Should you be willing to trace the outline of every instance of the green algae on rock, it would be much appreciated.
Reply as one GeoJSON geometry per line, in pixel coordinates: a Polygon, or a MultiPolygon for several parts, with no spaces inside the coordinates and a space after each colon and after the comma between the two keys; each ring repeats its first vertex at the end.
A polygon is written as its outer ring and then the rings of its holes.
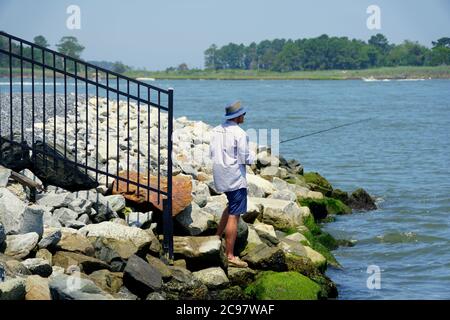
{"type": "Polygon", "coordinates": [[[270,271],[263,272],[258,275],[256,281],[247,287],[245,291],[248,295],[259,300],[318,300],[321,296],[321,288],[318,284],[307,277],[297,272],[284,272],[278,273],[270,271]]]}
{"type": "Polygon", "coordinates": [[[316,191],[322,192],[324,196],[331,196],[333,189],[332,185],[322,176],[319,173],[315,172],[309,172],[304,174],[304,177],[305,181],[311,190],[316,191]]]}
{"type": "Polygon", "coordinates": [[[312,199],[308,198],[304,199],[299,199],[298,201],[301,206],[307,206],[310,210],[316,221],[317,220],[321,220],[326,218],[331,215],[337,215],[352,214],[352,209],[345,204],[340,200],[327,197],[322,198],[324,199],[312,199]]]}

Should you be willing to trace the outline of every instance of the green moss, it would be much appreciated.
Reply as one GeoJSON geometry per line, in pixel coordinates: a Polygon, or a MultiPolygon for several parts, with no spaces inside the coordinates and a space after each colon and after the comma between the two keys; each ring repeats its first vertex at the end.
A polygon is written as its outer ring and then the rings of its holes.
{"type": "Polygon", "coordinates": [[[241,251],[239,255],[241,256],[245,256],[246,255],[251,251],[257,246],[255,243],[247,243],[247,244],[243,250],[241,251]]]}
{"type": "Polygon", "coordinates": [[[289,235],[293,234],[298,232],[298,229],[292,227],[289,227],[281,229],[282,232],[286,234],[286,236],[289,235]]]}
{"type": "Polygon", "coordinates": [[[352,213],[352,212],[351,208],[350,208],[341,201],[337,199],[329,198],[322,199],[326,201],[326,207],[329,215],[337,215],[348,214],[352,213]]]}
{"type": "Polygon", "coordinates": [[[296,254],[286,253],[285,256],[285,260],[287,265],[288,271],[295,271],[300,273],[306,276],[309,276],[310,274],[314,274],[318,272],[318,269],[312,264],[311,260],[306,257],[294,255],[296,254]]]}
{"type": "Polygon", "coordinates": [[[245,293],[259,300],[316,300],[320,298],[321,288],[319,285],[307,277],[297,272],[283,272],[279,273],[268,271],[260,274],[255,281],[246,288],[245,293]]]}
{"type": "Polygon", "coordinates": [[[304,231],[303,234],[306,237],[310,244],[310,247],[323,255],[327,259],[327,263],[332,266],[339,268],[341,267],[334,256],[330,251],[336,249],[338,245],[337,240],[328,233],[322,231],[320,227],[319,227],[311,216],[304,219],[304,224],[308,229],[308,231],[304,231]]]}
{"type": "Polygon", "coordinates": [[[298,202],[301,206],[307,206],[316,220],[321,220],[325,219],[330,216],[337,215],[349,214],[353,211],[340,200],[326,197],[322,199],[313,199],[309,198],[299,199],[298,202]]]}
{"type": "Polygon", "coordinates": [[[341,266],[338,262],[334,256],[327,247],[326,247],[318,241],[314,241],[312,242],[311,243],[311,248],[323,255],[326,259],[328,264],[332,266],[337,268],[341,268],[341,266]]]}
{"type": "Polygon", "coordinates": [[[331,184],[323,177],[318,173],[316,172],[309,172],[304,174],[305,182],[307,183],[311,190],[318,191],[322,193],[326,196],[330,196],[332,192],[333,189],[331,184]]]}
{"type": "Polygon", "coordinates": [[[303,187],[307,187],[308,186],[303,175],[297,174],[295,175],[291,175],[287,178],[284,180],[290,184],[293,184],[298,185],[303,187]]]}
{"type": "MultiPolygon", "coordinates": [[[[304,220],[304,224],[312,234],[314,236],[322,233],[322,231],[318,225],[316,223],[313,217],[311,216],[307,216],[304,220]]],[[[310,240],[309,238],[308,240],[310,240]]]]}
{"type": "Polygon", "coordinates": [[[335,199],[337,199],[341,201],[345,204],[348,204],[349,202],[349,197],[348,193],[342,190],[338,189],[334,189],[332,192],[331,197],[335,199]]]}

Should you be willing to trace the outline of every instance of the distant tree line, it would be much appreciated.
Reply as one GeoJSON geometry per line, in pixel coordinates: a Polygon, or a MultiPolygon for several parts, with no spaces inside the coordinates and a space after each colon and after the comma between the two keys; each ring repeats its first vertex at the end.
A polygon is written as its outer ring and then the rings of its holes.
{"type": "MultiPolygon", "coordinates": [[[[59,53],[81,60],[81,55],[85,48],[84,46],[79,43],[77,38],[73,36],[63,36],[55,46],[59,53]]],[[[52,65],[53,61],[53,55],[47,52],[43,58],[42,54],[42,50],[36,49],[32,51],[30,46],[24,44],[22,49],[23,51],[23,56],[35,59],[33,61],[42,62],[44,57],[45,59],[46,65],[52,65]]],[[[132,68],[119,61],[114,62],[104,61],[88,61],[91,63],[100,67],[120,73],[123,73],[132,69],[132,68]]],[[[44,36],[40,35],[33,38],[33,43],[44,48],[49,48],[50,45],[44,36]]],[[[4,54],[0,54],[0,68],[9,67],[9,60],[4,54]]],[[[9,42],[7,38],[0,36],[0,47],[8,51],[9,51],[9,42]]],[[[12,41],[11,45],[13,53],[20,53],[20,46],[18,42],[12,41]]],[[[13,57],[12,62],[12,68],[20,68],[20,61],[13,57]]],[[[55,60],[56,66],[61,69],[63,68],[63,59],[57,58],[55,60]]],[[[72,71],[75,69],[74,63],[68,61],[66,66],[67,70],[72,71]]],[[[30,67],[25,61],[24,68],[30,67]]]]}
{"type": "Polygon", "coordinates": [[[258,70],[268,70],[281,72],[307,70],[350,69],[361,69],[390,66],[423,66],[450,65],[450,38],[446,37],[432,42],[431,49],[416,42],[406,41],[398,45],[390,44],[387,38],[382,34],[375,34],[367,42],[346,37],[331,37],[325,34],[315,38],[292,40],[279,39],[262,41],[258,43],[253,42],[249,45],[230,43],[219,48],[214,43],[204,52],[205,68],[214,70],[229,69],[258,70]]]}

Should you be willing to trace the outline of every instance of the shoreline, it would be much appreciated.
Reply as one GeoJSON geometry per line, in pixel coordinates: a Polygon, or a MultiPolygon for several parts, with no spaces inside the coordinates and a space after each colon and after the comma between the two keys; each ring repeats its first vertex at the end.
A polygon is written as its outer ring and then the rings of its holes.
{"type": "MultiPolygon", "coordinates": [[[[370,69],[354,70],[328,70],[281,72],[245,70],[227,70],[215,71],[205,70],[173,71],[169,72],[161,71],[131,71],[123,73],[124,76],[134,79],[144,81],[167,80],[274,80],[364,80],[371,81],[394,80],[423,80],[450,79],[450,66],[438,66],[434,67],[387,67],[370,69]]],[[[0,78],[9,78],[9,69],[5,68],[0,68],[0,78]]],[[[31,79],[31,70],[24,68],[24,78],[31,79]]],[[[42,75],[42,70],[35,68],[35,79],[38,80],[42,75]]],[[[20,77],[20,68],[13,68],[13,77],[20,77]]],[[[49,71],[45,72],[49,77],[53,77],[53,73],[49,71]]],[[[57,78],[64,78],[61,76],[57,76],[57,78]]]]}

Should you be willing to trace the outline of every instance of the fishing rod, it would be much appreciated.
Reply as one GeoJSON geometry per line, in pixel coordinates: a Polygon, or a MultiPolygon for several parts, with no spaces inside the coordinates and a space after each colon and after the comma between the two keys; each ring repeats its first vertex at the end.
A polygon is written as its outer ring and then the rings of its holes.
{"type": "Polygon", "coordinates": [[[374,118],[365,118],[367,119],[363,119],[348,123],[343,124],[341,125],[326,129],[310,133],[295,137],[284,140],[280,142],[280,144],[283,143],[299,139],[310,136],[325,132],[337,129],[343,127],[348,126],[359,123],[371,120],[374,118]]]}

